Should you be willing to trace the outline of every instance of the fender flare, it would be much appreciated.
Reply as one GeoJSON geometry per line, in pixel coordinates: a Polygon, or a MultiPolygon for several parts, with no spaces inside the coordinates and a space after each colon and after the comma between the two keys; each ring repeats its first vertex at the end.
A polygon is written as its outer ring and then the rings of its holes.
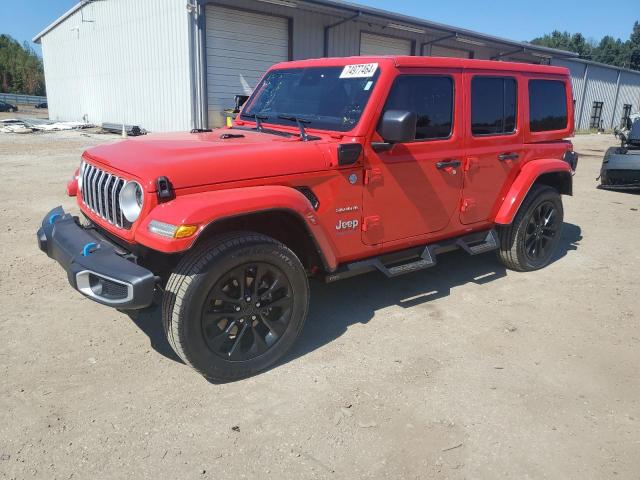
{"type": "Polygon", "coordinates": [[[553,173],[558,173],[568,176],[570,183],[572,176],[572,171],[570,165],[565,161],[558,159],[540,159],[526,163],[522,168],[515,179],[505,197],[495,217],[495,223],[501,225],[506,225],[511,224],[521,205],[529,191],[542,175],[553,173]]]}
{"type": "Polygon", "coordinates": [[[315,244],[326,268],[332,271],[338,266],[333,244],[320,223],[317,214],[306,197],[295,188],[283,186],[259,186],[219,190],[180,196],[171,201],[157,205],[143,220],[136,230],[135,240],[142,245],[164,253],[179,253],[190,249],[203,231],[214,222],[244,215],[273,211],[285,211],[295,215],[302,221],[315,244]],[[182,239],[169,239],[149,232],[148,225],[151,219],[173,225],[198,225],[198,230],[193,236],[182,239]]]}

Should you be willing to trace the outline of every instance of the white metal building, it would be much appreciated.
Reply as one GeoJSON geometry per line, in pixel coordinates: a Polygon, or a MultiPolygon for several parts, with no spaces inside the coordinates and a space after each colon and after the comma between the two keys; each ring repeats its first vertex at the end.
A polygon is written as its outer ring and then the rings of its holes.
{"type": "Polygon", "coordinates": [[[604,129],[617,125],[630,104],[632,112],[640,108],[640,72],[614,68],[577,59],[575,54],[519,42],[336,0],[92,0],[83,0],[35,37],[42,45],[50,118],[58,120],[84,120],[98,124],[105,122],[135,124],[152,131],[169,131],[220,125],[224,122],[223,110],[232,107],[234,94],[249,94],[267,68],[280,61],[331,56],[390,54],[462,57],[563,65],[572,70],[577,124],[583,129],[595,124],[604,129]]]}

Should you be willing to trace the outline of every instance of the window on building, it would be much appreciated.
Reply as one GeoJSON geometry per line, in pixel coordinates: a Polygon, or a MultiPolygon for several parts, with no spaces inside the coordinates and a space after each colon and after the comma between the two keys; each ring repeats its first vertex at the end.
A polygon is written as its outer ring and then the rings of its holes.
{"type": "Polygon", "coordinates": [[[627,126],[627,122],[630,116],[632,108],[632,104],[623,104],[623,109],[621,121],[621,127],[625,128],[627,126]]]}
{"type": "Polygon", "coordinates": [[[565,83],[561,81],[549,80],[530,80],[528,84],[529,98],[529,113],[530,131],[535,132],[561,130],[566,128],[568,122],[566,88],[565,83]]]}
{"type": "Polygon", "coordinates": [[[491,77],[477,76],[472,79],[471,100],[471,110],[472,132],[474,136],[491,135],[500,135],[512,133],[516,130],[517,108],[517,87],[516,80],[511,77],[491,77]]]}
{"type": "Polygon", "coordinates": [[[408,75],[397,77],[385,105],[385,110],[402,110],[415,111],[418,117],[416,135],[416,140],[423,140],[447,138],[452,134],[453,116],[453,79],[448,76],[437,76],[408,75]]]}
{"type": "Polygon", "coordinates": [[[603,102],[594,101],[593,103],[591,115],[590,120],[590,129],[601,129],[602,118],[603,102]]]}

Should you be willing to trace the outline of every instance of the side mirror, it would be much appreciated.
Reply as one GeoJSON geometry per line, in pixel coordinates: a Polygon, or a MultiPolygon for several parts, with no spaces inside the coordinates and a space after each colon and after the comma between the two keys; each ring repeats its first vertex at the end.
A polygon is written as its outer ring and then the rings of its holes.
{"type": "Polygon", "coordinates": [[[398,110],[388,110],[383,115],[378,128],[378,132],[385,142],[391,144],[398,143],[411,142],[415,140],[417,123],[417,114],[414,112],[398,110]]]}

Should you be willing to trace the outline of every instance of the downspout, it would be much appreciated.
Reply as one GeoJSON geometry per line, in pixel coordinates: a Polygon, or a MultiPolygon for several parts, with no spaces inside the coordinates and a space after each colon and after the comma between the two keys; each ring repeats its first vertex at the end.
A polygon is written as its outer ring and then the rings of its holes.
{"type": "Polygon", "coordinates": [[[348,22],[353,21],[362,16],[362,12],[358,11],[357,13],[350,17],[341,20],[333,24],[328,25],[324,27],[324,39],[323,56],[328,58],[329,54],[329,31],[334,28],[348,22]]]}
{"type": "Polygon", "coordinates": [[[187,3],[188,23],[189,49],[190,86],[191,104],[191,129],[197,129],[207,128],[207,102],[206,71],[205,38],[205,18],[204,11],[206,0],[193,0],[194,3],[187,3]]]}
{"type": "Polygon", "coordinates": [[[615,113],[616,113],[619,96],[620,90],[621,72],[620,68],[618,71],[616,87],[616,92],[611,121],[610,128],[611,129],[613,129],[615,120],[615,113]]]}
{"type": "Polygon", "coordinates": [[[587,88],[588,77],[589,65],[585,63],[585,69],[583,77],[583,88],[582,93],[579,113],[578,120],[578,125],[577,129],[580,129],[582,124],[582,120],[585,100],[587,88]]]}
{"type": "Polygon", "coordinates": [[[196,120],[197,116],[197,93],[196,70],[194,38],[194,13],[197,9],[197,5],[187,3],[188,42],[189,77],[190,83],[190,101],[191,111],[190,128],[195,130],[197,124],[196,120]]]}
{"type": "Polygon", "coordinates": [[[200,121],[199,128],[205,129],[208,128],[208,94],[207,71],[206,38],[206,0],[197,0],[199,9],[197,22],[198,30],[198,47],[199,81],[200,102],[199,100],[200,112],[199,119],[200,121]]]}

